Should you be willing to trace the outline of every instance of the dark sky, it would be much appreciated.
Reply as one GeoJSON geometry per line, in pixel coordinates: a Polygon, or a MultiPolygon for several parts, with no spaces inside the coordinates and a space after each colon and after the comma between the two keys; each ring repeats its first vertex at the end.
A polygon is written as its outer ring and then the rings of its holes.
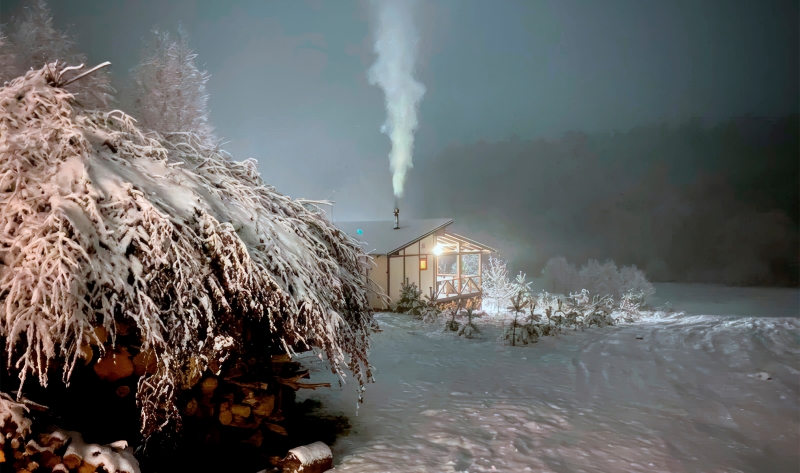
{"type": "MultiPolygon", "coordinates": [[[[800,285],[800,34],[799,0],[551,0],[421,0],[416,13],[421,40],[417,74],[427,91],[421,102],[413,168],[407,177],[400,217],[454,217],[453,229],[496,247],[514,270],[537,276],[549,258],[560,255],[581,266],[590,258],[640,266],[652,280],[757,285],[800,285]]],[[[120,96],[139,57],[143,38],[154,25],[174,30],[181,24],[188,31],[200,65],[209,71],[210,119],[234,159],[257,158],[265,181],[291,197],[335,200],[334,220],[391,219],[393,200],[388,156],[391,141],[380,129],[386,117],[383,90],[368,84],[367,71],[375,59],[367,0],[193,1],[51,0],[57,28],[68,28],[93,63],[110,60],[120,96]]],[[[2,22],[9,22],[20,1],[0,0],[2,22]]]]}
{"type": "MultiPolygon", "coordinates": [[[[503,140],[514,134],[524,139],[540,136],[557,137],[569,130],[594,131],[626,130],[640,124],[698,116],[712,120],[749,113],[772,116],[798,111],[798,2],[789,0],[689,0],[685,1],[603,0],[514,1],[438,0],[423,4],[419,26],[423,38],[418,77],[428,88],[421,104],[415,164],[434,159],[448,144],[503,140]]],[[[174,29],[180,21],[189,32],[200,63],[211,73],[210,92],[211,120],[236,159],[258,158],[265,180],[294,197],[327,198],[338,201],[337,217],[383,217],[392,206],[388,162],[389,139],[378,131],[385,117],[382,90],[368,85],[365,73],[373,59],[366,3],[352,0],[308,1],[263,1],[64,0],[51,2],[57,26],[71,30],[92,62],[111,61],[116,78],[123,84],[129,69],[137,62],[142,37],[155,24],[174,29]]],[[[1,0],[2,22],[8,22],[19,1],[1,0]]]]}

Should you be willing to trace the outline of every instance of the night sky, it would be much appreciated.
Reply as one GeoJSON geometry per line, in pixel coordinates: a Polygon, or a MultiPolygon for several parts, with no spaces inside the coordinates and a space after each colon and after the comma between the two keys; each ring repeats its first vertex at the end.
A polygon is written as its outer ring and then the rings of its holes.
{"type": "MultiPolygon", "coordinates": [[[[422,41],[417,76],[427,89],[419,110],[420,123],[403,216],[454,217],[463,229],[490,240],[519,262],[516,267],[535,272],[551,256],[562,253],[579,263],[590,257],[640,265],[662,279],[758,284],[792,283],[797,266],[797,127],[800,51],[798,0],[587,1],[438,0],[423,3],[417,14],[422,41]],[[725,257],[704,263],[708,271],[676,263],[701,230],[692,221],[704,192],[727,198],[704,211],[745,220],[729,224],[736,231],[755,226],[767,233],[733,238],[730,251],[775,237],[751,261],[767,264],[760,276],[725,279],[725,257]],[[623,232],[630,241],[665,240],[635,252],[614,236],[616,225],[639,229],[623,232]],[[678,217],[659,217],[667,194],[675,196],[678,217]],[[652,201],[650,207],[623,200],[639,188],[635,202],[652,201]],[[725,181],[718,193],[710,190],[713,179],[725,181]],[[637,223],[618,215],[620,209],[642,220],[637,223]]],[[[356,1],[160,1],[84,0],[51,2],[57,27],[69,29],[93,64],[110,60],[118,91],[124,90],[146,34],[155,25],[176,30],[179,23],[188,31],[199,62],[212,76],[208,85],[212,123],[235,159],[258,158],[263,179],[291,197],[334,199],[334,219],[390,219],[393,206],[387,156],[391,142],[379,129],[385,118],[383,91],[367,83],[366,72],[374,58],[367,3],[356,1]]],[[[2,22],[9,22],[20,1],[2,0],[2,22]]],[[[694,251],[720,246],[716,236],[694,251]]]]}

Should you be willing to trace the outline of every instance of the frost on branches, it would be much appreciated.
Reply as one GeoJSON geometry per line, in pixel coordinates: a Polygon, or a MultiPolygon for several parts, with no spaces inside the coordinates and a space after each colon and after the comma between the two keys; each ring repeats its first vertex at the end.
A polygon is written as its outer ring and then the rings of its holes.
{"type": "Polygon", "coordinates": [[[565,293],[578,292],[585,288],[593,294],[608,295],[615,298],[620,298],[627,293],[641,293],[645,298],[655,294],[655,288],[647,279],[645,274],[635,266],[618,267],[613,261],[609,260],[602,264],[595,260],[589,260],[587,264],[578,270],[575,265],[570,263],[563,257],[554,257],[549,260],[542,272],[546,280],[546,287],[556,293],[565,293]]]}
{"type": "Polygon", "coordinates": [[[496,258],[490,257],[488,266],[483,269],[482,282],[483,301],[486,306],[494,307],[498,313],[507,305],[509,300],[516,293],[516,287],[509,280],[507,266],[507,262],[496,258]]]}
{"type": "Polygon", "coordinates": [[[362,274],[369,261],[357,242],[335,228],[316,206],[282,196],[260,179],[254,160],[235,162],[187,134],[179,142],[143,136],[130,117],[119,111],[85,113],[72,107],[73,95],[58,86],[77,73],[52,64],[16,79],[0,90],[0,337],[4,338],[6,366],[21,377],[20,397],[27,377],[36,377],[43,386],[48,383],[48,371],[60,371],[65,382],[90,343],[98,345],[96,328],[103,327],[113,345],[120,326],[136,333],[143,351],[155,353],[157,367],[139,379],[136,397],[141,410],[141,431],[146,437],[157,431],[174,428],[181,416],[174,401],[181,390],[190,388],[206,370],[217,371],[225,360],[242,348],[242,324],[262,323],[274,344],[289,352],[315,348],[326,355],[333,370],[342,376],[345,363],[362,384],[372,377],[367,362],[370,330],[375,327],[362,274]]]}
{"type": "Polygon", "coordinates": [[[151,38],[146,47],[144,57],[134,73],[135,95],[132,105],[137,119],[143,127],[153,130],[165,136],[181,132],[194,134],[205,147],[213,147],[217,141],[213,135],[213,129],[208,122],[208,97],[204,88],[209,78],[208,72],[199,70],[194,63],[196,56],[189,47],[187,33],[179,28],[177,41],[171,39],[167,32],[154,30],[151,38]]]}
{"type": "MultiPolygon", "coordinates": [[[[41,68],[47,63],[56,62],[78,64],[86,63],[86,56],[76,51],[75,43],[69,35],[53,27],[53,16],[44,0],[26,0],[16,18],[12,18],[12,26],[7,36],[0,39],[0,84],[24,74],[29,70],[41,68]]],[[[73,94],[77,104],[86,109],[102,109],[107,107],[113,99],[110,75],[105,71],[99,71],[66,87],[69,92],[73,94]]]]}

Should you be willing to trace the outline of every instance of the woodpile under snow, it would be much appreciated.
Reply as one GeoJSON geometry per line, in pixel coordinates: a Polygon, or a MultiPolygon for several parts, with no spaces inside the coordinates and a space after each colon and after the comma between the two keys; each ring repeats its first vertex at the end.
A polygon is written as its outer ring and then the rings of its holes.
{"type": "Polygon", "coordinates": [[[221,151],[204,147],[193,136],[145,134],[123,111],[88,112],[74,106],[73,97],[60,86],[80,72],[54,63],[12,81],[0,90],[0,336],[5,345],[4,368],[18,377],[17,395],[22,397],[31,378],[46,387],[55,374],[68,384],[75,369],[92,369],[100,380],[113,384],[117,397],[134,399],[141,413],[140,428],[144,439],[155,433],[176,431],[183,417],[208,415],[225,424],[266,420],[268,397],[276,395],[275,384],[297,388],[304,372],[279,373],[271,368],[273,358],[313,349],[329,360],[332,370],[344,377],[345,365],[361,385],[371,378],[367,357],[370,331],[375,327],[362,274],[368,259],[357,242],[334,227],[316,205],[281,195],[261,180],[254,160],[236,162],[221,151]]]}

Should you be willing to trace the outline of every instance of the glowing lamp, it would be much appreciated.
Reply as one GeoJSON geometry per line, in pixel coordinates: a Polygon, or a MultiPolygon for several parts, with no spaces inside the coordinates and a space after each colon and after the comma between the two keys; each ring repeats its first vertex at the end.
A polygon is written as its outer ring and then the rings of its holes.
{"type": "Polygon", "coordinates": [[[443,251],[443,248],[441,244],[436,244],[434,248],[433,249],[433,254],[439,256],[437,255],[441,255],[443,251]]]}
{"type": "Polygon", "coordinates": [[[419,269],[422,270],[427,270],[427,257],[426,255],[422,255],[420,256],[419,269]]]}

